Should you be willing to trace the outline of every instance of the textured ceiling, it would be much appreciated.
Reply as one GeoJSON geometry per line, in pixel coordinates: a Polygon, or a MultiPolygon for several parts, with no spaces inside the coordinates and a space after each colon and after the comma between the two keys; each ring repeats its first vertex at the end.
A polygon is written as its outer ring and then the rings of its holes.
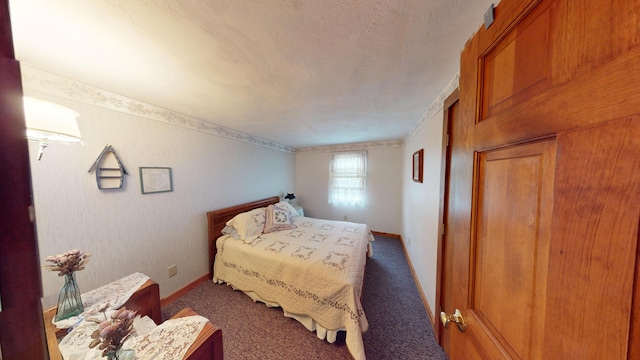
{"type": "Polygon", "coordinates": [[[16,58],[26,65],[141,101],[295,148],[403,139],[417,123],[431,103],[458,71],[460,52],[467,40],[482,25],[484,13],[494,0],[229,0],[221,1],[149,0],[10,0],[16,58]]]}

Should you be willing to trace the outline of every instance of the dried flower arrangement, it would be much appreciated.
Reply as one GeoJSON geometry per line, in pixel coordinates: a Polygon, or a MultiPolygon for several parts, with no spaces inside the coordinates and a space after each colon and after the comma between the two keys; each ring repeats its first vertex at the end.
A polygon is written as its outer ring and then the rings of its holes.
{"type": "Polygon", "coordinates": [[[58,276],[62,276],[77,271],[83,270],[91,254],[78,249],[74,249],[54,256],[49,256],[44,260],[53,264],[43,266],[50,271],[59,271],[58,276]]]}
{"type": "Polygon", "coordinates": [[[62,288],[58,298],[58,304],[54,321],[59,321],[81,314],[84,309],[80,291],[77,283],[75,279],[75,272],[84,269],[91,254],[78,249],[74,249],[54,256],[49,256],[44,260],[50,263],[42,267],[52,271],[57,271],[59,276],[65,276],[65,283],[62,288]]]}
{"type": "Polygon", "coordinates": [[[93,318],[86,319],[99,324],[97,329],[91,335],[92,340],[88,348],[93,348],[97,346],[99,350],[103,350],[102,357],[118,352],[126,340],[134,333],[133,322],[136,315],[136,311],[128,310],[124,307],[112,313],[108,321],[105,312],[109,305],[105,304],[98,309],[103,313],[106,320],[101,322],[93,318]]]}

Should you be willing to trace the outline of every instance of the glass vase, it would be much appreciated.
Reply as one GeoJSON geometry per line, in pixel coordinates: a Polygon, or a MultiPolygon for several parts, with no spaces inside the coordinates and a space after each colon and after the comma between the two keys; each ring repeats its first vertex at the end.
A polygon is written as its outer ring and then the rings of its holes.
{"type": "Polygon", "coordinates": [[[109,351],[107,354],[107,360],[135,360],[135,351],[132,349],[119,349],[117,350],[109,351]]]}
{"type": "Polygon", "coordinates": [[[65,282],[59,294],[57,309],[54,321],[60,321],[80,314],[84,311],[80,291],[73,271],[69,273],[65,274],[65,282]]]}

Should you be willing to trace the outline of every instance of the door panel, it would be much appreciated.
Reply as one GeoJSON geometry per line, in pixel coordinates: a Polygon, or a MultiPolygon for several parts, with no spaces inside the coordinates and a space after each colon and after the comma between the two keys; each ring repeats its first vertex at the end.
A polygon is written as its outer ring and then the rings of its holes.
{"type": "Polygon", "coordinates": [[[514,358],[535,358],[534,353],[539,354],[539,337],[543,324],[546,287],[548,252],[553,178],[555,162],[555,139],[478,153],[477,190],[476,237],[472,241],[475,254],[471,271],[475,276],[470,288],[471,302],[469,308],[505,352],[514,358]]]}
{"type": "Polygon", "coordinates": [[[595,126],[558,133],[558,167],[556,175],[552,237],[549,271],[548,302],[554,305],[547,308],[545,331],[545,343],[549,354],[544,358],[609,359],[626,359],[630,324],[633,318],[631,314],[638,239],[638,222],[640,214],[640,115],[633,118],[614,120],[595,126]]]}
{"type": "Polygon", "coordinates": [[[532,95],[544,91],[549,85],[548,77],[550,64],[549,51],[549,42],[550,12],[548,7],[541,9],[537,9],[526,19],[519,24],[510,32],[492,49],[480,59],[482,72],[481,86],[482,94],[482,113],[481,120],[511,106],[532,95]]]}

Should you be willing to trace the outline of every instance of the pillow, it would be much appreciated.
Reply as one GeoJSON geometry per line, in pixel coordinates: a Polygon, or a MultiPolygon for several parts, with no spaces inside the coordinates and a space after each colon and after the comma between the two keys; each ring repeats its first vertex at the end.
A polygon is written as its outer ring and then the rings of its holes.
{"type": "Polygon", "coordinates": [[[274,205],[276,206],[286,210],[289,211],[290,214],[292,218],[298,216],[298,212],[289,202],[283,201],[276,204],[274,205]]]}
{"type": "Polygon", "coordinates": [[[239,240],[240,238],[240,236],[235,228],[227,225],[227,226],[224,227],[221,232],[223,234],[229,235],[235,239],[239,240]]]}
{"type": "Polygon", "coordinates": [[[263,232],[264,234],[282,230],[293,229],[298,227],[291,222],[292,218],[290,212],[287,210],[274,205],[270,205],[266,208],[264,229],[263,232]]]}
{"type": "MultiPolygon", "coordinates": [[[[265,213],[266,209],[263,207],[239,214],[227,222],[226,225],[235,229],[240,239],[245,240],[249,240],[251,241],[260,236],[264,227],[265,219],[265,213]]],[[[232,231],[227,230],[227,232],[232,233],[232,231]]]]}

